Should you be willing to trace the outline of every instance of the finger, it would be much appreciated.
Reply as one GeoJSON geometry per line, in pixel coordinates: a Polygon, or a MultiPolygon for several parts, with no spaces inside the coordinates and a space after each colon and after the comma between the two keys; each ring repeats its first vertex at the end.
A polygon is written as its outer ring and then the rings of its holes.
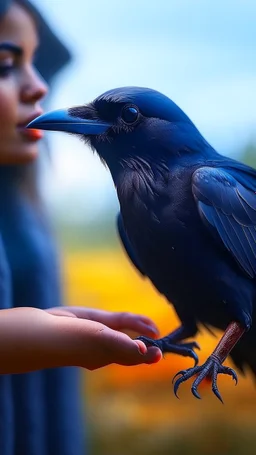
{"type": "MultiPolygon", "coordinates": [[[[139,347],[139,351],[140,355],[138,357],[137,353],[131,353],[124,364],[125,365],[129,366],[133,365],[146,364],[152,364],[156,363],[162,359],[162,354],[161,350],[156,347],[145,348],[147,349],[145,353],[141,355],[141,347],[139,347]]],[[[136,344],[139,343],[138,341],[136,344]]]]}
{"type": "Polygon", "coordinates": [[[119,324],[119,330],[132,330],[140,334],[141,335],[150,336],[148,337],[156,338],[159,334],[159,333],[158,329],[155,324],[151,319],[144,316],[138,315],[131,313],[121,313],[119,319],[120,319],[119,324]]]}
{"type": "Polygon", "coordinates": [[[158,362],[162,357],[161,351],[157,348],[153,347],[147,348],[143,342],[139,340],[133,340],[125,334],[119,333],[115,338],[115,346],[112,345],[112,348],[116,350],[115,355],[116,355],[116,359],[115,363],[122,365],[136,365],[145,363],[149,364],[158,362]]]}
{"type": "Polygon", "coordinates": [[[159,348],[155,347],[149,347],[147,353],[147,364],[152,364],[157,363],[161,360],[163,356],[162,352],[159,348]]]}
{"type": "Polygon", "coordinates": [[[159,335],[159,331],[155,324],[151,321],[151,323],[148,323],[138,319],[137,321],[136,328],[137,326],[136,331],[141,335],[147,336],[151,338],[157,338],[159,335]]]}
{"type": "MultiPolygon", "coordinates": [[[[147,348],[147,352],[143,355],[143,363],[151,364],[159,362],[162,358],[162,353],[160,349],[152,346],[147,348]]],[[[143,342],[137,341],[137,343],[141,343],[143,342]]]]}
{"type": "Polygon", "coordinates": [[[65,309],[59,308],[55,307],[57,308],[52,308],[45,310],[47,312],[53,315],[58,316],[63,316],[76,318],[77,316],[71,312],[65,309]]]}

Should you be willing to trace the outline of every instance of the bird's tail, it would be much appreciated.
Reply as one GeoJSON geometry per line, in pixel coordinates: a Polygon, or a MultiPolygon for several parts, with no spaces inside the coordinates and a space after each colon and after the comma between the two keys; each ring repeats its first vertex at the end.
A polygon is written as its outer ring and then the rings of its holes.
{"type": "Polygon", "coordinates": [[[248,332],[244,334],[232,351],[230,355],[235,365],[239,368],[242,373],[246,373],[245,372],[249,366],[254,376],[256,377],[256,324],[253,324],[251,328],[248,332]]]}

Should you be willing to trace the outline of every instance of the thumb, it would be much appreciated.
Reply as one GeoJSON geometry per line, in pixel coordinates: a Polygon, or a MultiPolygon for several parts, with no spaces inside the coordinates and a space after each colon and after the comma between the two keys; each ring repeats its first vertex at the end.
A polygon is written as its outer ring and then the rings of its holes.
{"type": "Polygon", "coordinates": [[[145,363],[148,364],[157,363],[162,357],[161,350],[155,347],[151,347],[147,348],[143,342],[139,340],[133,340],[127,335],[116,331],[117,334],[115,338],[115,354],[116,360],[112,363],[115,363],[128,366],[141,364],[145,363]]]}

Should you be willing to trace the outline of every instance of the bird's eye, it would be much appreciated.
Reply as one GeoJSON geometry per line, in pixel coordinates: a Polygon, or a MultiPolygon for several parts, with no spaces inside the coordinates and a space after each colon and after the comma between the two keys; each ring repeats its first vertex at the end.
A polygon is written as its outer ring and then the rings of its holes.
{"type": "Polygon", "coordinates": [[[125,106],[122,111],[122,113],[121,115],[124,122],[128,124],[133,124],[138,119],[139,113],[138,109],[136,107],[132,106],[125,106]]]}

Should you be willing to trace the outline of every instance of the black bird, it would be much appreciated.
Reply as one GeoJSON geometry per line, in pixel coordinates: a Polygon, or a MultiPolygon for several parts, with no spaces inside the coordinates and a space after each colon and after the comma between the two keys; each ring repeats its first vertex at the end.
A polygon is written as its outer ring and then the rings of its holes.
{"type": "Polygon", "coordinates": [[[193,357],[197,364],[197,356],[193,350],[198,344],[181,342],[196,334],[199,323],[225,331],[217,347],[204,364],[179,372],[180,377],[175,381],[174,390],[176,395],[180,384],[196,374],[192,387],[193,394],[199,399],[198,386],[206,376],[212,377],[212,391],[222,401],[217,385],[217,375],[221,373],[231,375],[237,383],[237,376],[233,369],[223,366],[223,362],[229,354],[241,372],[248,365],[256,376],[256,325],[252,318],[255,301],[256,279],[256,171],[248,166],[219,154],[211,147],[185,113],[165,95],[147,88],[125,87],[108,91],[89,104],[71,108],[66,111],[55,111],[41,116],[29,124],[30,128],[64,131],[77,134],[96,151],[109,168],[116,188],[120,204],[118,227],[121,239],[132,262],[142,275],[149,277],[154,286],[173,304],[182,325],[169,335],[156,341],[141,337],[147,344],[156,344],[164,352],[173,352],[193,357]]]}

